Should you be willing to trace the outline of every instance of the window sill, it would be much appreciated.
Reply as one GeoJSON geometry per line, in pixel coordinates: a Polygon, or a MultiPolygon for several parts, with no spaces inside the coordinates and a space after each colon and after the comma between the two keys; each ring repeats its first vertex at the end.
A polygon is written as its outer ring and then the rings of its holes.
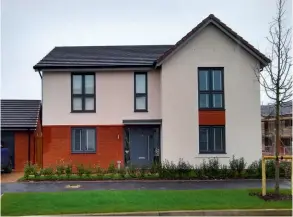
{"type": "Polygon", "coordinates": [[[199,108],[199,111],[224,111],[227,109],[223,108],[199,108]]]}
{"type": "Polygon", "coordinates": [[[71,152],[71,154],[96,154],[96,151],[88,151],[86,152],[71,152]]]}
{"type": "Polygon", "coordinates": [[[148,112],[148,110],[134,110],[134,112],[148,112]]]}
{"type": "Polygon", "coordinates": [[[202,155],[218,155],[219,154],[224,155],[228,154],[225,152],[200,152],[197,154],[202,155]]]}
{"type": "Polygon", "coordinates": [[[95,109],[94,111],[71,111],[71,113],[96,113],[95,109]]]}

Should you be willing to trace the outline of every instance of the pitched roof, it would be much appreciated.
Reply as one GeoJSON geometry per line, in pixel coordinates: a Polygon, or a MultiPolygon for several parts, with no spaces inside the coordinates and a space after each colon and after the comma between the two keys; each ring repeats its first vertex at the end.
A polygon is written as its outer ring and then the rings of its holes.
{"type": "MultiPolygon", "coordinates": [[[[275,105],[273,104],[269,104],[271,105],[261,105],[261,115],[264,117],[275,116],[275,105]]],[[[292,101],[287,101],[282,104],[280,108],[280,115],[292,115],[292,101]]]]}
{"type": "Polygon", "coordinates": [[[271,62],[271,60],[263,54],[252,45],[249,43],[235,32],[219,19],[212,14],[211,14],[201,22],[194,28],[181,39],[173,46],[162,55],[158,58],[157,63],[159,64],[172,53],[180,46],[186,41],[203,28],[210,24],[216,25],[217,27],[226,32],[228,36],[242,47],[247,50],[251,52],[257,56],[264,66],[271,62]]]}
{"type": "Polygon", "coordinates": [[[56,47],[38,63],[34,67],[35,70],[39,70],[51,68],[81,67],[116,67],[135,66],[140,67],[144,66],[152,67],[157,58],[161,55],[173,45],[134,45],[132,46],[86,46],[64,47],[56,47]]]}
{"type": "Polygon", "coordinates": [[[110,46],[86,46],[64,47],[56,47],[50,52],[40,61],[33,67],[35,70],[69,68],[69,67],[80,68],[98,68],[143,67],[150,67],[159,66],[162,62],[165,59],[186,41],[199,31],[209,24],[213,24],[223,31],[225,34],[257,58],[262,64],[262,66],[265,66],[272,61],[250,44],[220,20],[211,14],[174,45],[144,45],[110,46]]]}
{"type": "Polygon", "coordinates": [[[41,100],[29,100],[7,99],[1,99],[1,128],[12,128],[23,129],[21,128],[29,129],[27,128],[32,129],[36,128],[41,104],[41,100]]]}

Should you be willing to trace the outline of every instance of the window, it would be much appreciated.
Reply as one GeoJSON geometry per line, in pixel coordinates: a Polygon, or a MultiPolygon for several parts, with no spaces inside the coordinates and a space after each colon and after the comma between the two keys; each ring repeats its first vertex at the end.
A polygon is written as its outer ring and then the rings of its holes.
{"type": "Polygon", "coordinates": [[[199,152],[200,154],[217,153],[225,153],[225,127],[221,126],[200,126],[199,129],[199,152]]]}
{"type": "Polygon", "coordinates": [[[264,125],[265,132],[267,132],[269,128],[268,126],[268,122],[266,121],[265,120],[264,125]]]}
{"type": "Polygon", "coordinates": [[[72,147],[72,152],[75,153],[94,153],[96,150],[96,129],[94,128],[72,128],[72,141],[71,139],[72,147]]]}
{"type": "Polygon", "coordinates": [[[285,120],[285,127],[289,127],[292,126],[292,120],[285,120]]]}
{"type": "Polygon", "coordinates": [[[224,107],[224,89],[223,68],[199,68],[198,71],[198,77],[199,99],[199,108],[202,109],[223,109],[224,107]]]}
{"type": "Polygon", "coordinates": [[[71,81],[72,87],[72,103],[71,101],[72,107],[72,112],[95,112],[96,107],[95,104],[95,74],[74,74],[76,73],[72,74],[72,83],[71,81]]]}
{"type": "Polygon", "coordinates": [[[134,111],[139,112],[147,112],[147,73],[143,72],[138,72],[134,73],[134,93],[135,91],[134,98],[134,111]]]}

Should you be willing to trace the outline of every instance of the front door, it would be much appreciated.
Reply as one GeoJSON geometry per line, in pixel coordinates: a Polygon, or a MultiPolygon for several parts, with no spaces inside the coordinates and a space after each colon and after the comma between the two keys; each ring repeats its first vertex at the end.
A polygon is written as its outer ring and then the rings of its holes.
{"type": "Polygon", "coordinates": [[[130,128],[129,138],[130,158],[131,165],[135,166],[136,167],[144,167],[142,166],[150,167],[152,164],[154,159],[155,137],[155,132],[154,128],[142,127],[137,126],[139,127],[134,127],[130,128]]]}

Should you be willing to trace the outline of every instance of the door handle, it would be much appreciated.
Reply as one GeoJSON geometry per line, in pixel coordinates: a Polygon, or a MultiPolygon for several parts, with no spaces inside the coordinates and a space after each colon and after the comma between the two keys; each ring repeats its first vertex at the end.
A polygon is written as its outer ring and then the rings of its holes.
{"type": "Polygon", "coordinates": [[[148,151],[147,149],[148,153],[148,159],[149,161],[149,156],[150,158],[149,153],[149,135],[147,138],[147,145],[148,151]]]}

